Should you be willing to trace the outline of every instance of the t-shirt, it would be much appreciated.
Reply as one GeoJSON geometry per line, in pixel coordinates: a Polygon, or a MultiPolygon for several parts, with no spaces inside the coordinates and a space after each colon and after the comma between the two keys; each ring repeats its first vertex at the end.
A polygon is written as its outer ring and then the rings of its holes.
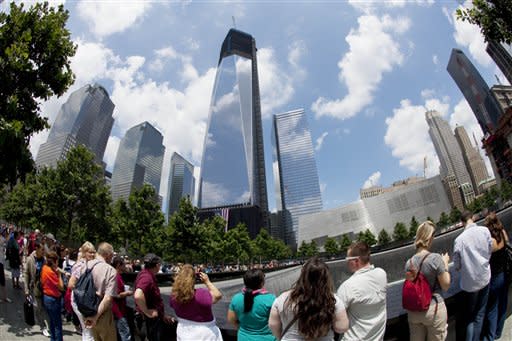
{"type": "Polygon", "coordinates": [[[75,277],[78,278],[85,273],[86,269],[90,269],[93,268],[92,273],[93,280],[97,295],[102,298],[106,295],[115,297],[117,295],[116,284],[116,277],[117,273],[115,269],[110,265],[105,262],[99,255],[96,259],[89,261],[83,265],[78,267],[72,272],[79,275],[75,277]]]}
{"type": "MultiPolygon", "coordinates": [[[[156,277],[153,272],[147,269],[143,269],[138,275],[135,282],[135,290],[140,289],[143,291],[146,303],[147,309],[156,309],[160,318],[163,318],[164,314],[164,308],[163,301],[161,297],[160,290],[158,287],[156,277]]],[[[142,313],[142,312],[137,305],[137,310],[142,313]]]]}
{"type": "MultiPolygon", "coordinates": [[[[272,306],[276,308],[279,313],[280,318],[282,326],[283,331],[289,323],[294,318],[294,314],[291,310],[287,304],[285,309],[285,303],[288,298],[291,291],[286,291],[279,296],[274,302],[272,306]]],[[[298,321],[295,321],[290,327],[286,333],[280,341],[303,341],[307,340],[302,336],[298,330],[298,321]]],[[[333,294],[336,300],[335,307],[335,314],[337,314],[344,310],[345,308],[342,302],[338,297],[333,294]]],[[[329,341],[333,340],[334,334],[331,327],[328,334],[323,337],[317,338],[316,341],[329,341]]]]}
{"type": "Polygon", "coordinates": [[[240,326],[238,333],[238,340],[243,341],[252,341],[265,340],[267,341],[276,340],[268,326],[268,321],[272,305],[276,297],[272,293],[258,294],[254,296],[254,302],[250,312],[244,312],[244,297],[245,293],[237,293],[232,299],[229,308],[231,311],[235,312],[238,318],[240,326]]]}
{"type": "MultiPolygon", "coordinates": [[[[112,310],[113,314],[116,319],[119,319],[125,316],[126,316],[126,297],[122,298],[118,297],[113,298],[112,306],[112,310]]],[[[124,292],[124,283],[120,274],[118,273],[116,277],[117,289],[117,295],[118,295],[123,292],[124,292]]]]}
{"type": "Polygon", "coordinates": [[[61,297],[62,293],[59,289],[59,275],[51,268],[47,265],[43,265],[41,272],[41,282],[43,290],[44,295],[52,297],[57,298],[61,297]]]}
{"type": "MultiPolygon", "coordinates": [[[[437,253],[430,253],[423,263],[421,269],[421,271],[427,280],[430,286],[432,293],[436,295],[437,301],[438,303],[444,301],[441,294],[442,290],[436,278],[441,275],[448,270],[445,266],[441,255],[437,253]]],[[[412,259],[412,265],[417,271],[422,260],[426,253],[421,253],[415,255],[406,261],[405,266],[405,272],[410,268],[410,262],[412,259]]]]}
{"type": "Polygon", "coordinates": [[[185,303],[179,303],[171,293],[170,306],[175,310],[177,317],[185,319],[190,321],[199,322],[208,322],[213,321],[214,317],[212,311],[213,299],[209,291],[205,288],[196,288],[195,291],[194,296],[189,302],[185,303]]]}

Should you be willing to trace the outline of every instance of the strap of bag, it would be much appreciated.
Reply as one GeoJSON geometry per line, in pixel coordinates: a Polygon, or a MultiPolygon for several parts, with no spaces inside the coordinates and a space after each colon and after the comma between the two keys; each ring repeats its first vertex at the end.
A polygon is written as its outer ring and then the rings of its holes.
{"type": "Polygon", "coordinates": [[[280,336],[281,340],[283,337],[293,324],[294,323],[297,321],[298,317],[298,315],[295,315],[293,319],[288,323],[281,334],[281,338],[280,336]]]}
{"type": "Polygon", "coordinates": [[[422,268],[423,263],[425,260],[431,253],[427,253],[423,258],[420,263],[419,266],[416,276],[415,280],[417,278],[421,271],[421,266],[422,268]]]}

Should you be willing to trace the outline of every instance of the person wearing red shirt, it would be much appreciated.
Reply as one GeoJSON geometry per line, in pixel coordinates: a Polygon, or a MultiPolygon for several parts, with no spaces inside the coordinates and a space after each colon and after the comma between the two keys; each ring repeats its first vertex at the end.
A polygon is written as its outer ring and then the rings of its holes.
{"type": "Polygon", "coordinates": [[[117,292],[117,296],[113,300],[112,306],[112,310],[114,317],[118,334],[121,341],[131,341],[132,339],[128,322],[126,318],[126,297],[133,295],[133,292],[129,290],[125,290],[124,282],[121,276],[122,273],[125,272],[125,266],[124,259],[119,256],[115,256],[112,261],[112,265],[116,270],[117,274],[116,276],[117,292]]]}
{"type": "Polygon", "coordinates": [[[42,266],[41,275],[41,282],[43,294],[43,303],[49,317],[50,325],[50,341],[62,341],[63,339],[62,333],[61,304],[61,297],[64,288],[62,278],[58,270],[58,255],[53,251],[46,254],[46,264],[42,266]]]}

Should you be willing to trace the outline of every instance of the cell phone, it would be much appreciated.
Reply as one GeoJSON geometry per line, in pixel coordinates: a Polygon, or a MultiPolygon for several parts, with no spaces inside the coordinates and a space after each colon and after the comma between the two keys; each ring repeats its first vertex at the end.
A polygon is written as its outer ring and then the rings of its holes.
{"type": "Polygon", "coordinates": [[[196,272],[195,274],[195,278],[197,281],[201,281],[201,278],[200,273],[202,272],[196,272]]]}

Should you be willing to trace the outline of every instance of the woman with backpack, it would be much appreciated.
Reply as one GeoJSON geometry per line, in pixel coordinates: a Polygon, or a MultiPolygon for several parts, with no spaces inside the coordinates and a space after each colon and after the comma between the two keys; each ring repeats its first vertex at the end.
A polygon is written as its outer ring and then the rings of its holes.
{"type": "MultiPolygon", "coordinates": [[[[429,251],[433,243],[435,226],[431,221],[425,221],[418,227],[415,240],[416,252],[405,264],[406,277],[406,281],[416,281],[421,272],[423,276],[422,280],[426,280],[432,296],[430,303],[426,302],[426,307],[412,310],[408,310],[408,318],[411,341],[437,340],[442,341],[446,339],[447,335],[447,310],[441,292],[449,289],[451,280],[448,268],[449,258],[447,253],[442,254],[434,253],[429,251]]],[[[404,307],[406,301],[412,298],[408,297],[403,297],[404,307]]]]}

